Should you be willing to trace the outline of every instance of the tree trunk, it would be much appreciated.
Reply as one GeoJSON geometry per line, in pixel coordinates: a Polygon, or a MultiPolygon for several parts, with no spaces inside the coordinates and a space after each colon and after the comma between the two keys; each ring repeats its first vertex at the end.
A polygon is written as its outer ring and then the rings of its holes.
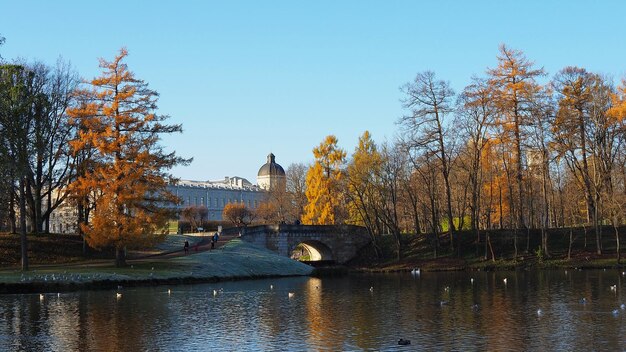
{"type": "Polygon", "coordinates": [[[568,261],[571,260],[571,251],[573,243],[573,230],[570,226],[569,237],[568,255],[568,261]]]}
{"type": "Polygon", "coordinates": [[[115,263],[116,267],[122,267],[126,266],[126,253],[125,248],[122,248],[116,247],[115,254],[115,263]]]}
{"type": "Polygon", "coordinates": [[[617,221],[613,221],[615,222],[613,223],[616,240],[616,253],[617,263],[619,266],[621,258],[620,257],[620,241],[618,228],[617,221]]]}
{"type": "Polygon", "coordinates": [[[24,177],[21,177],[19,183],[19,195],[20,217],[20,233],[21,255],[21,267],[22,271],[29,271],[28,255],[27,248],[26,215],[26,207],[25,182],[24,177]]]}
{"type": "Polygon", "coordinates": [[[10,231],[12,235],[17,233],[17,224],[15,208],[15,197],[14,186],[12,186],[11,189],[10,199],[9,206],[10,227],[10,231]]]}

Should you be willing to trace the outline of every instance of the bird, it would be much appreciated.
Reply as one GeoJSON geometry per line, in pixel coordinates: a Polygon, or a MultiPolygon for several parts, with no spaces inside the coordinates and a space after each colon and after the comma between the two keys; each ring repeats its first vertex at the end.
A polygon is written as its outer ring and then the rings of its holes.
{"type": "Polygon", "coordinates": [[[216,292],[218,291],[214,289],[213,291],[213,295],[216,296],[218,292],[216,292]]]}
{"type": "Polygon", "coordinates": [[[615,316],[617,316],[619,313],[620,312],[616,309],[612,311],[612,314],[615,316]]]}
{"type": "Polygon", "coordinates": [[[296,293],[290,292],[289,291],[288,296],[289,298],[293,298],[295,294],[296,293]]]}
{"type": "Polygon", "coordinates": [[[411,344],[410,340],[400,338],[398,342],[398,345],[409,345],[411,344]]]}
{"type": "Polygon", "coordinates": [[[44,300],[44,294],[40,294],[39,297],[41,302],[42,301],[44,300]]]}
{"type": "Polygon", "coordinates": [[[626,309],[626,305],[625,304],[621,304],[620,307],[620,309],[625,310],[626,309]]]}
{"type": "Polygon", "coordinates": [[[440,306],[443,306],[448,304],[450,302],[446,301],[440,301],[440,306]]]}
{"type": "Polygon", "coordinates": [[[474,278],[471,278],[470,281],[472,285],[474,282],[474,278]]]}
{"type": "Polygon", "coordinates": [[[616,285],[615,283],[614,285],[610,286],[610,290],[612,291],[616,291],[617,286],[616,285]]]}
{"type": "Polygon", "coordinates": [[[369,291],[370,289],[370,292],[373,292],[374,288],[372,287],[374,286],[370,287],[369,291]]]}
{"type": "Polygon", "coordinates": [[[273,290],[273,285],[270,285],[270,289],[273,290]]]}
{"type": "Polygon", "coordinates": [[[580,301],[581,304],[586,304],[587,302],[587,300],[584,296],[580,301]]]}
{"type": "Polygon", "coordinates": [[[543,315],[543,311],[541,309],[537,309],[537,312],[536,312],[538,316],[539,316],[543,315]]]}
{"type": "Polygon", "coordinates": [[[503,281],[503,282],[506,286],[507,282],[507,278],[504,278],[503,281]]]}
{"type": "Polygon", "coordinates": [[[445,292],[449,292],[449,286],[446,286],[444,289],[445,292]]]}
{"type": "Polygon", "coordinates": [[[119,299],[122,297],[122,294],[118,292],[116,294],[116,298],[119,299]]]}
{"type": "Polygon", "coordinates": [[[168,295],[171,294],[171,289],[168,289],[168,295]]]}
{"type": "Polygon", "coordinates": [[[59,298],[60,297],[60,293],[57,293],[57,297],[59,298]]]}
{"type": "Polygon", "coordinates": [[[421,271],[421,269],[419,268],[416,268],[412,269],[411,273],[414,275],[420,275],[421,271]]]}

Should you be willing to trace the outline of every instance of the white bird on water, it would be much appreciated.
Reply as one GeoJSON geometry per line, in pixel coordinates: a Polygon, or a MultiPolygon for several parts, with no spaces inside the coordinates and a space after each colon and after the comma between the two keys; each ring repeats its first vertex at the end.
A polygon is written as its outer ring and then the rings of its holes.
{"type": "Polygon", "coordinates": [[[507,278],[504,278],[503,281],[504,284],[507,285],[507,278]]]}
{"type": "Polygon", "coordinates": [[[116,294],[116,298],[119,299],[122,297],[122,294],[118,292],[116,294]]]}
{"type": "Polygon", "coordinates": [[[610,286],[611,291],[614,291],[615,292],[617,287],[615,283],[614,285],[610,286]]]}
{"type": "Polygon", "coordinates": [[[474,282],[474,278],[471,278],[470,281],[472,285],[474,282]]]}
{"type": "Polygon", "coordinates": [[[217,290],[214,289],[213,291],[213,295],[216,296],[217,296],[217,292],[218,294],[217,290]]]}
{"type": "Polygon", "coordinates": [[[44,300],[44,294],[40,294],[39,297],[41,302],[42,301],[44,300]]]}
{"type": "Polygon", "coordinates": [[[168,289],[168,295],[172,294],[171,293],[171,289],[168,289]]]}
{"type": "Polygon", "coordinates": [[[293,298],[295,294],[296,293],[290,292],[289,291],[288,296],[289,298],[293,298]]]}
{"type": "Polygon", "coordinates": [[[374,288],[372,287],[374,286],[370,287],[369,291],[370,289],[370,292],[373,292],[374,288]]]}
{"type": "Polygon", "coordinates": [[[273,290],[273,285],[270,285],[270,289],[273,290]]]}
{"type": "Polygon", "coordinates": [[[537,309],[537,314],[538,316],[542,316],[543,315],[543,311],[541,309],[537,309]]]}

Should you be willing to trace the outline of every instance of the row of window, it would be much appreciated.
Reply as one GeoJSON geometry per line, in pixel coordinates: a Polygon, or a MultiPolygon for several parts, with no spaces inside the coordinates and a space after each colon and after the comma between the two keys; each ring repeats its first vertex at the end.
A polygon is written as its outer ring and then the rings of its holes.
{"type": "MultiPolygon", "coordinates": [[[[246,200],[231,199],[221,198],[221,208],[225,207],[226,204],[231,203],[242,203],[250,208],[254,207],[255,209],[258,205],[258,200],[254,200],[254,201],[250,199],[246,200]]],[[[199,206],[203,206],[210,207],[212,203],[215,208],[219,207],[220,199],[216,198],[212,199],[213,198],[209,198],[205,204],[205,197],[194,197],[194,205],[199,206]]],[[[188,196],[185,201],[184,206],[191,206],[191,198],[192,197],[188,196]]]]}

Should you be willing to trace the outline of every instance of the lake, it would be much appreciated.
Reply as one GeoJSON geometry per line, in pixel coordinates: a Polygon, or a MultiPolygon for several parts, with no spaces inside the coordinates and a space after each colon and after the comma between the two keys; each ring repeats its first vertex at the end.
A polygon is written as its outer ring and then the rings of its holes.
{"type": "Polygon", "coordinates": [[[619,306],[626,301],[622,292],[624,273],[616,270],[555,270],[548,271],[423,273],[419,275],[403,274],[357,274],[339,277],[312,278],[308,277],[257,280],[194,285],[122,288],[118,298],[115,291],[87,291],[55,294],[4,295],[0,296],[0,350],[7,351],[377,351],[449,350],[468,351],[626,351],[626,311],[619,306]],[[398,346],[399,338],[411,340],[411,346],[398,346]]]}

